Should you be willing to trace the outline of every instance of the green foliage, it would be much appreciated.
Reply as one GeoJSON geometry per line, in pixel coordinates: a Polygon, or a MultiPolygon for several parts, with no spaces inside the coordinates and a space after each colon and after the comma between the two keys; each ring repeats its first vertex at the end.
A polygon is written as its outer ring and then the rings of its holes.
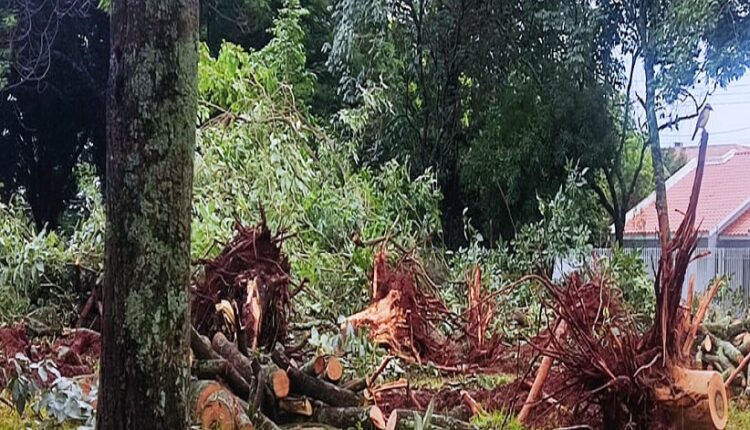
{"type": "Polygon", "coordinates": [[[738,400],[731,403],[729,413],[730,419],[727,426],[727,430],[742,430],[750,428],[750,406],[747,401],[738,400]]]}
{"type": "Polygon", "coordinates": [[[4,423],[17,423],[16,429],[25,428],[39,430],[45,429],[76,428],[80,430],[91,430],[95,429],[93,403],[98,392],[94,386],[86,395],[77,381],[61,376],[53,360],[45,360],[41,362],[34,362],[19,352],[11,361],[14,365],[13,372],[4,390],[0,394],[9,396],[16,411],[15,416],[5,417],[1,414],[0,429],[5,429],[4,423]]]}
{"type": "MultiPolygon", "coordinates": [[[[357,242],[387,235],[404,246],[412,246],[440,232],[438,203],[440,198],[433,175],[429,173],[411,180],[406,166],[391,162],[374,169],[354,170],[356,142],[339,140],[317,125],[304,113],[305,107],[299,105],[298,89],[306,87],[284,79],[299,79],[299,68],[277,58],[286,49],[298,51],[300,44],[272,42],[262,50],[248,55],[235,45],[225,44],[216,58],[210,58],[207,48],[202,50],[199,81],[203,127],[199,130],[195,168],[192,243],[194,257],[210,256],[215,241],[227,237],[235,218],[248,222],[257,222],[259,205],[264,206],[271,228],[286,228],[297,235],[285,244],[296,277],[309,279],[302,308],[331,320],[355,310],[367,300],[366,278],[371,264],[372,250],[357,246],[357,242]]],[[[278,37],[283,39],[296,32],[278,30],[278,37]]],[[[289,13],[287,21],[296,21],[300,14],[289,13]]],[[[294,22],[286,22],[284,28],[295,28],[294,22]]],[[[284,19],[277,20],[277,29],[284,19]]]]}
{"type": "Polygon", "coordinates": [[[15,18],[10,8],[0,6],[0,91],[5,87],[10,57],[11,45],[11,35],[15,26],[15,18]]]}
{"type": "Polygon", "coordinates": [[[83,279],[94,278],[89,281],[95,282],[103,269],[104,217],[98,180],[94,175],[92,167],[84,165],[77,172],[80,190],[73,204],[66,215],[68,228],[60,231],[37,230],[30,218],[29,209],[22,195],[18,195],[8,204],[0,204],[0,321],[15,321],[26,314],[32,305],[38,307],[53,304],[62,312],[60,320],[69,322],[73,317],[76,288],[83,279]]]}
{"type": "Polygon", "coordinates": [[[414,418],[415,422],[414,429],[417,430],[429,430],[430,428],[431,421],[434,411],[434,404],[435,402],[433,397],[430,401],[424,415],[414,412],[414,418]]]}
{"type": "Polygon", "coordinates": [[[653,289],[653,281],[649,278],[646,266],[642,259],[635,252],[629,252],[618,247],[614,247],[610,257],[602,258],[598,261],[599,269],[612,280],[614,284],[622,291],[624,301],[628,305],[640,329],[646,329],[652,325],[655,311],[655,297],[653,289]]]}
{"type": "Polygon", "coordinates": [[[514,256],[511,266],[519,273],[542,273],[551,276],[556,262],[563,258],[581,259],[589,254],[591,249],[589,242],[591,232],[586,218],[585,201],[589,196],[584,193],[586,182],[584,178],[586,171],[580,171],[576,168],[568,168],[568,175],[565,183],[550,201],[538,199],[539,211],[542,215],[542,220],[524,225],[513,242],[514,256]]]}
{"type": "Polygon", "coordinates": [[[524,430],[524,427],[520,423],[512,412],[511,413],[500,410],[491,412],[478,414],[472,417],[471,422],[474,425],[480,430],[524,430]]]}

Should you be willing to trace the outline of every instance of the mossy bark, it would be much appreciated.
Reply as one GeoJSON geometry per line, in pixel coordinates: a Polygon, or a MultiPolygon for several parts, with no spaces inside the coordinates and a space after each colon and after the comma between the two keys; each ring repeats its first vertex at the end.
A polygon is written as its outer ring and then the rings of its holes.
{"type": "Polygon", "coordinates": [[[98,429],[187,429],[189,422],[189,318],[190,220],[197,91],[198,0],[114,0],[112,5],[110,73],[107,101],[108,113],[106,268],[103,293],[104,311],[98,429]]]}

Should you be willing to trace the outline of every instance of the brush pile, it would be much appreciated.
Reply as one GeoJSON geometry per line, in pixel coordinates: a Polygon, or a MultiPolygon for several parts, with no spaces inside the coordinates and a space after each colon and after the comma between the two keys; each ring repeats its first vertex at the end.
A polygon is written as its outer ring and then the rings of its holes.
{"type": "Polygon", "coordinates": [[[215,259],[199,261],[204,265],[204,277],[196,283],[192,304],[193,325],[202,335],[222,331],[231,339],[237,338],[238,343],[243,350],[249,345],[253,349],[260,347],[270,351],[275,344],[287,335],[287,317],[291,304],[292,295],[289,288],[291,282],[289,261],[280,248],[285,237],[283,231],[273,236],[266,223],[262,210],[262,222],[254,228],[244,227],[237,221],[233,238],[215,259]]]}
{"type": "MultiPolygon", "coordinates": [[[[597,410],[604,428],[672,428],[676,425],[685,428],[724,428],[728,419],[726,393],[720,376],[715,372],[688,369],[692,363],[691,348],[705,313],[698,312],[694,319],[680,303],[686,270],[697,244],[697,231],[695,227],[695,215],[702,177],[708,136],[704,131],[691,199],[684,219],[671,240],[662,242],[662,252],[654,288],[656,299],[656,318],[653,327],[643,335],[638,334],[628,312],[606,278],[595,274],[587,282],[574,274],[561,287],[540,279],[552,298],[551,305],[559,324],[565,324],[567,332],[558,338],[553,337],[543,354],[549,359],[556,360],[565,376],[562,385],[547,390],[560,397],[575,395],[581,399],[576,408],[582,411],[597,410]]],[[[532,406],[539,400],[531,395],[526,404],[532,406]]],[[[707,295],[700,306],[707,307],[711,298],[707,295]]],[[[687,296],[692,301],[692,284],[687,296]]],[[[543,379],[534,385],[545,383],[543,379]]]]}
{"type": "Polygon", "coordinates": [[[289,261],[280,248],[285,234],[272,235],[264,219],[256,227],[248,228],[237,223],[233,237],[216,258],[203,261],[204,277],[196,281],[192,306],[193,326],[191,335],[192,373],[196,379],[192,386],[193,417],[202,427],[227,429],[278,428],[277,424],[297,423],[301,425],[312,422],[340,428],[359,427],[364,429],[385,428],[385,420],[379,409],[366,401],[362,391],[367,387],[355,380],[344,385],[344,367],[339,357],[315,355],[306,361],[304,352],[306,337],[296,345],[283,345],[287,339],[287,323],[293,294],[289,288],[291,281],[289,261]]]}
{"type": "Polygon", "coordinates": [[[364,310],[348,318],[346,323],[356,328],[365,327],[373,343],[385,346],[392,354],[408,362],[421,364],[429,363],[438,369],[451,372],[490,372],[497,369],[503,350],[502,340],[498,333],[489,334],[488,329],[494,318],[494,295],[487,294],[481,287],[481,270],[477,265],[472,276],[467,276],[468,307],[463,314],[456,314],[449,309],[437,293],[437,288],[415,256],[406,253],[390,266],[385,249],[376,254],[373,271],[371,304],[364,310]]]}

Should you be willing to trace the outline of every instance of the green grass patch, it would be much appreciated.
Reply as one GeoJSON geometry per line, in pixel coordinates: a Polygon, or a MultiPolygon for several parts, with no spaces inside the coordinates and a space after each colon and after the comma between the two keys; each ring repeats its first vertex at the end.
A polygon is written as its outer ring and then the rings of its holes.
{"type": "Polygon", "coordinates": [[[747,402],[732,402],[730,406],[729,415],[729,420],[727,430],[743,430],[750,429],[750,404],[747,402]]]}
{"type": "Polygon", "coordinates": [[[471,421],[479,430],[524,430],[524,428],[513,414],[509,414],[501,410],[496,411],[475,415],[471,421]]]}

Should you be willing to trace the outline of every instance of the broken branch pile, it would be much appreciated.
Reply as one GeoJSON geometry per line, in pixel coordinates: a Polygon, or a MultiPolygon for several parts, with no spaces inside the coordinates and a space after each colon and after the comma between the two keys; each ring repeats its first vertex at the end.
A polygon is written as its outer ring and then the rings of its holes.
{"type": "Polygon", "coordinates": [[[662,251],[654,287],[656,298],[656,318],[653,327],[643,335],[638,334],[627,311],[607,279],[594,272],[590,281],[582,281],[578,275],[570,276],[563,286],[557,286],[548,281],[540,280],[552,298],[551,304],[559,323],[565,323],[569,332],[560,339],[553,339],[544,354],[558,361],[566,377],[564,385],[547,390],[562,396],[574,394],[582,396],[581,410],[599,410],[604,428],[658,428],[677,423],[685,428],[724,428],[728,419],[726,393],[718,373],[686,369],[691,363],[689,348],[695,335],[694,327],[700,325],[705,314],[697,314],[693,320],[680,304],[686,271],[697,244],[697,231],[694,225],[697,204],[703,173],[708,135],[703,132],[692,193],[685,217],[671,240],[667,241],[668,232],[662,230],[662,251]]]}
{"type": "Polygon", "coordinates": [[[389,264],[385,249],[375,255],[373,271],[371,303],[366,309],[349,317],[346,322],[355,328],[367,328],[369,337],[373,342],[387,347],[391,353],[409,362],[424,363],[429,362],[438,369],[455,372],[480,371],[490,371],[498,367],[503,349],[502,340],[498,333],[488,334],[488,328],[494,317],[493,297],[482,289],[480,268],[476,267],[473,276],[467,276],[468,308],[463,315],[456,314],[448,308],[437,293],[437,289],[416,257],[408,253],[400,257],[393,265],[389,264]]]}
{"type": "MultiPolygon", "coordinates": [[[[272,236],[264,220],[256,228],[247,228],[237,225],[232,239],[216,259],[204,261],[206,277],[198,281],[193,302],[194,318],[191,336],[193,386],[193,419],[205,428],[238,429],[252,428],[275,429],[280,425],[323,425],[329,428],[385,429],[386,420],[376,402],[374,380],[385,368],[387,360],[368,379],[345,380],[345,370],[339,356],[315,354],[307,360],[303,360],[307,336],[298,345],[285,345],[287,315],[291,298],[289,264],[280,247],[282,235],[272,236]]],[[[425,314],[411,316],[406,311],[401,322],[410,321],[424,340],[445,317],[458,320],[460,316],[452,315],[433,292],[425,293],[416,288],[410,275],[398,272],[390,273],[383,253],[376,274],[384,283],[374,282],[377,298],[385,299],[389,294],[382,286],[399,285],[398,295],[415,310],[430,310],[425,314]]],[[[491,308],[480,303],[472,319],[476,336],[483,337],[483,331],[490,319],[491,308]]],[[[388,422],[391,428],[413,428],[414,412],[394,411],[388,422]]],[[[442,344],[428,343],[409,343],[417,348],[404,350],[405,357],[417,350],[417,357],[431,356],[436,357],[442,344]]],[[[481,302],[483,297],[478,280],[473,287],[472,303],[481,302]]],[[[456,423],[468,429],[469,424],[446,417],[445,422],[456,423]]],[[[458,360],[459,351],[454,351],[454,360],[458,360]]],[[[400,330],[395,336],[405,335],[400,330]]]]}
{"type": "Polygon", "coordinates": [[[280,247],[284,238],[283,231],[273,237],[262,215],[262,222],[254,228],[244,227],[237,221],[233,238],[215,259],[201,261],[204,265],[204,278],[197,283],[192,303],[192,314],[193,324],[201,334],[210,335],[222,329],[231,339],[237,334],[241,350],[248,346],[270,349],[287,334],[287,314],[291,305],[290,278],[290,264],[280,247]]]}

